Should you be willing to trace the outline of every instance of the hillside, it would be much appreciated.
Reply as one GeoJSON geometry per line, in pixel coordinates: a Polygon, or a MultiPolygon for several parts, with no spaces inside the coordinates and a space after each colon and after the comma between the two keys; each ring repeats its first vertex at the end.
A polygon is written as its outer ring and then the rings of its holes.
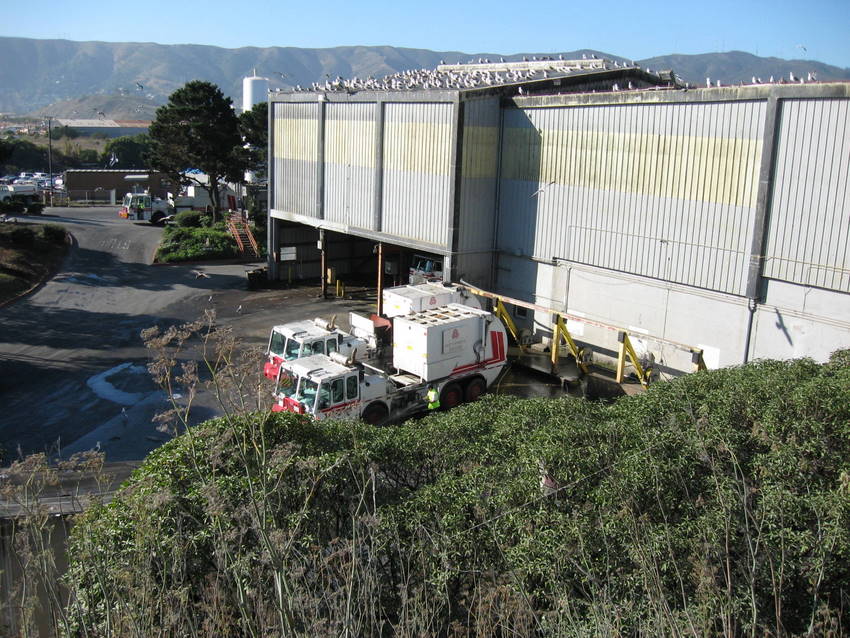
{"type": "Polygon", "coordinates": [[[671,55],[651,58],[640,61],[642,66],[654,69],[673,69],[685,80],[698,85],[703,85],[707,77],[713,81],[719,80],[724,84],[731,84],[740,82],[749,83],[753,76],[767,82],[772,75],[777,80],[789,77],[789,72],[793,72],[795,76],[805,78],[810,71],[816,73],[818,81],[834,81],[839,80],[850,81],[850,69],[843,69],[812,60],[788,60],[772,57],[765,58],[739,51],[694,55],[671,55]]]}
{"type": "MultiPolygon", "coordinates": [[[[163,45],[152,43],[81,42],[0,37],[0,88],[0,112],[25,113],[36,111],[72,118],[73,105],[65,102],[84,96],[94,99],[128,101],[117,106],[114,114],[101,102],[85,106],[90,110],[97,108],[111,117],[136,117],[131,109],[162,104],[170,93],[189,80],[199,79],[215,82],[239,104],[242,78],[256,72],[272,79],[272,88],[309,84],[325,77],[381,76],[412,68],[433,68],[442,60],[450,62],[481,58],[519,59],[534,52],[512,54],[444,52],[383,46],[350,46],[322,49],[280,47],[228,49],[202,45],[163,45]]],[[[740,51],[697,55],[671,55],[637,61],[643,66],[655,69],[674,68],[685,80],[702,84],[707,76],[729,83],[749,80],[753,75],[785,77],[790,69],[800,76],[815,69],[820,80],[850,80],[850,70],[811,61],[762,58],[740,51]]],[[[622,60],[620,56],[605,52],[582,50],[547,53],[568,58],[594,53],[601,57],[622,60]]]]}

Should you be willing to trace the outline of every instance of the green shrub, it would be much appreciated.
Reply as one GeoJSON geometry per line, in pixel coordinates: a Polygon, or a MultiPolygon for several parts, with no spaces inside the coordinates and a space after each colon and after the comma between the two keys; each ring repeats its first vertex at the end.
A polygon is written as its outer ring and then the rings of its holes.
{"type": "Polygon", "coordinates": [[[21,246],[29,247],[33,245],[35,241],[36,235],[32,229],[25,227],[18,227],[9,232],[9,237],[12,243],[21,246]]]}
{"type": "Polygon", "coordinates": [[[41,229],[42,237],[47,241],[55,243],[60,243],[64,242],[66,233],[64,228],[56,224],[45,224],[41,229]]]}
{"type": "Polygon", "coordinates": [[[843,635],[850,624],[848,589],[850,578],[850,357],[845,351],[823,366],[810,360],[770,361],[690,375],[606,405],[573,399],[523,399],[488,395],[475,403],[386,429],[265,412],[208,421],[153,452],[109,505],[89,509],[73,528],[68,581],[74,604],[94,636],[118,627],[169,628],[172,635],[187,634],[202,626],[215,626],[214,635],[315,635],[348,627],[352,635],[650,636],[655,635],[843,635]],[[559,487],[556,495],[541,490],[541,467],[559,487]]]}
{"type": "Polygon", "coordinates": [[[176,226],[183,228],[196,228],[201,227],[202,223],[201,219],[202,215],[201,211],[187,210],[177,214],[174,219],[176,226]]]}
{"type": "Polygon", "coordinates": [[[27,205],[26,210],[27,214],[32,215],[41,215],[45,206],[39,202],[35,202],[27,205]]]}
{"type": "Polygon", "coordinates": [[[168,227],[164,232],[162,241],[157,253],[157,261],[165,263],[172,262],[230,258],[238,256],[238,251],[234,240],[228,232],[214,228],[172,227],[168,227]]]}

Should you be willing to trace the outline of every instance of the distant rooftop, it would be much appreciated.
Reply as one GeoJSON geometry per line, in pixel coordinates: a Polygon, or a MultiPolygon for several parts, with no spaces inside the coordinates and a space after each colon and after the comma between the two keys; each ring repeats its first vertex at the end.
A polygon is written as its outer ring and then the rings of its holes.
{"type": "Polygon", "coordinates": [[[64,126],[80,128],[149,128],[151,121],[131,120],[115,120],[103,118],[81,119],[76,119],[58,118],[57,121],[60,126],[64,126]]]}

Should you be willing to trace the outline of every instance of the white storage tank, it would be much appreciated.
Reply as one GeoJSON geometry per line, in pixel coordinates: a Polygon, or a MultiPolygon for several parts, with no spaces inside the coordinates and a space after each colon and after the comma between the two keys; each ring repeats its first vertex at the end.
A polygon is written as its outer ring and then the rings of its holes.
{"type": "Polygon", "coordinates": [[[258,103],[267,101],[268,95],[269,82],[268,78],[262,77],[256,75],[255,69],[252,76],[243,78],[243,93],[242,108],[243,112],[249,111],[258,103]]]}

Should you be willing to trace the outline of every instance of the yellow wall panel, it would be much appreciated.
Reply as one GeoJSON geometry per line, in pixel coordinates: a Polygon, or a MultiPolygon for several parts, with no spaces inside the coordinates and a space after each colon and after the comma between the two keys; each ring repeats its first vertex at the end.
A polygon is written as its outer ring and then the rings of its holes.
{"type": "Polygon", "coordinates": [[[316,162],[318,157],[318,125],[317,120],[277,118],[274,123],[274,157],[278,159],[299,160],[316,162]]]}
{"type": "Polygon", "coordinates": [[[385,170],[437,175],[449,175],[452,139],[450,126],[446,124],[399,122],[386,122],[384,134],[385,147],[384,154],[384,166],[385,170]]]}
{"type": "Polygon", "coordinates": [[[762,141],[754,139],[612,133],[556,129],[506,128],[502,178],[605,190],[622,190],[640,194],[712,202],[747,207],[755,206],[762,141]]]}

